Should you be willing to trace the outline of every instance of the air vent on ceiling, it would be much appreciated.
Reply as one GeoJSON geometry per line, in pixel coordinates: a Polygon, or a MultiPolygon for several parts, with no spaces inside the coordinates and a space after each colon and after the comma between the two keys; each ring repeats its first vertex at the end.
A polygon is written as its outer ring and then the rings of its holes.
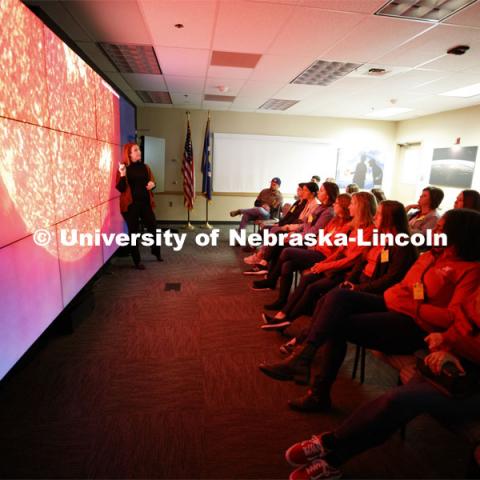
{"type": "Polygon", "coordinates": [[[390,0],[387,4],[380,8],[375,14],[377,15],[404,18],[434,22],[438,22],[443,20],[476,1],[477,0],[446,0],[442,1],[426,0],[390,0]]]}
{"type": "Polygon", "coordinates": [[[110,60],[117,68],[120,72],[125,73],[154,74],[162,74],[154,49],[151,45],[128,45],[103,43],[98,44],[110,60]]]}
{"type": "Polygon", "coordinates": [[[347,75],[362,65],[363,64],[337,62],[333,62],[318,60],[306,69],[293,80],[289,83],[296,84],[315,85],[326,86],[347,75]]]}
{"type": "Polygon", "coordinates": [[[269,100],[259,107],[259,109],[268,110],[286,110],[296,104],[300,102],[298,101],[293,100],[273,99],[269,99],[269,100]]]}
{"type": "Polygon", "coordinates": [[[204,100],[209,101],[232,102],[235,100],[235,96],[222,95],[206,94],[204,96],[204,100]]]}
{"type": "Polygon", "coordinates": [[[172,101],[169,92],[165,91],[136,91],[136,92],[143,102],[147,103],[164,104],[172,104],[172,101]]]}
{"type": "Polygon", "coordinates": [[[221,66],[243,68],[255,68],[262,55],[258,54],[247,53],[243,53],[220,51],[213,51],[212,53],[211,66],[221,66]]]}

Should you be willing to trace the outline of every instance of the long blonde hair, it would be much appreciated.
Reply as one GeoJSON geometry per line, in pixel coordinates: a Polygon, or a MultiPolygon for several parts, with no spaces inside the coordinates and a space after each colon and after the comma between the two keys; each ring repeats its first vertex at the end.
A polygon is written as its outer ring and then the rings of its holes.
{"type": "Polygon", "coordinates": [[[376,212],[377,206],[377,202],[373,194],[365,191],[366,192],[359,192],[353,193],[352,197],[352,201],[356,198],[357,207],[357,211],[352,220],[352,227],[355,228],[367,227],[373,225],[373,220],[376,212]]]}

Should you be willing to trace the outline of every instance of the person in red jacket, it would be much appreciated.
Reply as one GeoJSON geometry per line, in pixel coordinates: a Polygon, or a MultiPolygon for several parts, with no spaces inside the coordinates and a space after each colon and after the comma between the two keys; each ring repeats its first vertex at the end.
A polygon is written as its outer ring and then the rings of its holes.
{"type": "Polygon", "coordinates": [[[383,297],[366,293],[349,290],[335,289],[325,296],[320,308],[316,308],[312,320],[312,325],[305,343],[297,349],[284,361],[272,364],[264,363],[260,365],[260,370],[267,375],[278,380],[294,380],[300,383],[308,383],[310,378],[310,367],[317,350],[322,346],[322,359],[319,373],[316,377],[315,388],[307,393],[317,410],[325,410],[331,407],[330,391],[345,357],[348,341],[389,354],[410,354],[423,347],[425,335],[434,332],[448,332],[453,326],[458,309],[470,303],[480,281],[480,213],[472,210],[458,209],[448,211],[437,224],[436,232],[444,232],[448,238],[448,247],[436,248],[422,255],[411,268],[401,282],[386,290],[383,297]]]}
{"type": "MultiPolygon", "coordinates": [[[[155,237],[156,229],[156,220],[154,212],[154,203],[152,190],[155,188],[154,178],[150,168],[141,161],[141,151],[139,146],[135,143],[126,143],[123,148],[123,158],[117,174],[117,179],[116,188],[121,193],[120,198],[120,207],[121,213],[127,223],[128,229],[130,235],[139,233],[139,218],[143,223],[150,233],[155,237]]],[[[130,248],[135,268],[143,271],[146,267],[141,263],[141,259],[137,240],[137,242],[131,242],[130,248]]],[[[160,246],[152,245],[151,251],[158,261],[162,261],[160,246]]]]}
{"type": "Polygon", "coordinates": [[[341,474],[339,469],[341,465],[354,456],[383,443],[400,428],[420,414],[432,414],[438,417],[462,420],[478,417],[478,406],[480,402],[480,387],[478,383],[480,364],[480,289],[478,288],[471,301],[461,305],[456,305],[450,311],[453,316],[452,323],[446,333],[433,333],[425,338],[431,352],[424,360],[434,377],[447,368],[456,368],[461,374],[465,373],[466,365],[470,366],[467,375],[476,375],[477,383],[469,394],[458,397],[448,395],[432,383],[418,375],[405,385],[394,388],[377,398],[363,405],[354,412],[336,429],[315,435],[310,439],[292,445],[285,453],[286,460],[297,469],[291,473],[290,480],[299,480],[339,478],[341,474]]]}

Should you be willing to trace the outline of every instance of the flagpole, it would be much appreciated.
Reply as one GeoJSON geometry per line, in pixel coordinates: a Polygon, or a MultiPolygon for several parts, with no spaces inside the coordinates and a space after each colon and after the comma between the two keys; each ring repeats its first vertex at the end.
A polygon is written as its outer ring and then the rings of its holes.
{"type": "Polygon", "coordinates": [[[188,208],[187,213],[187,224],[182,228],[185,229],[190,230],[194,230],[195,228],[190,222],[190,211],[188,208]]]}
{"type": "MultiPolygon", "coordinates": [[[[213,228],[211,224],[209,224],[209,211],[208,213],[209,205],[209,196],[207,192],[203,192],[205,195],[206,206],[205,211],[206,211],[205,218],[205,222],[202,226],[202,228],[208,229],[212,229],[213,228]]],[[[211,118],[210,115],[210,111],[208,111],[207,123],[207,127],[208,135],[210,135],[209,128],[209,123],[211,118]]],[[[209,160],[210,151],[208,149],[207,153],[207,157],[206,161],[210,161],[209,160]]],[[[207,139],[207,131],[205,135],[204,143],[208,140],[209,142],[209,139],[207,139]]],[[[204,176],[205,172],[203,170],[203,162],[202,165],[202,172],[204,176]]],[[[205,154],[205,143],[204,145],[204,156],[205,154]]],[[[204,157],[201,162],[205,161],[204,157]]],[[[211,187],[210,189],[210,197],[211,195],[211,187]]]]}
{"type": "Polygon", "coordinates": [[[202,225],[202,228],[208,229],[212,229],[213,228],[211,224],[210,225],[208,219],[209,221],[208,207],[209,202],[208,198],[205,198],[206,202],[206,220],[205,224],[202,225]]]}

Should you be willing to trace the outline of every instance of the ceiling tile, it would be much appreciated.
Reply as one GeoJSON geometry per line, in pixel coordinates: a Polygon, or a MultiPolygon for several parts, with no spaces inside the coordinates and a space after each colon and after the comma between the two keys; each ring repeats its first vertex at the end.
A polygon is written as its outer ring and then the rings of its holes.
{"type": "Polygon", "coordinates": [[[253,96],[247,97],[241,96],[237,96],[233,102],[233,106],[246,109],[255,110],[263,104],[270,98],[267,94],[263,96],[253,96]]]}
{"type": "Polygon", "coordinates": [[[245,83],[245,79],[221,78],[212,78],[208,77],[205,86],[205,93],[212,94],[227,95],[232,96],[230,95],[236,96],[245,83]],[[221,87],[223,87],[227,90],[221,91],[221,87]]]}
{"type": "Polygon", "coordinates": [[[287,23],[266,53],[274,54],[289,55],[295,56],[298,55],[314,55],[318,57],[333,46],[338,41],[351,31],[361,20],[365,18],[365,15],[353,13],[333,12],[309,8],[297,8],[291,19],[287,23]]]}
{"type": "Polygon", "coordinates": [[[167,90],[163,75],[144,74],[126,73],[122,73],[123,76],[131,86],[134,90],[157,91],[165,91],[167,90]]]}
{"type": "Polygon", "coordinates": [[[384,0],[301,0],[301,5],[307,7],[314,7],[329,10],[353,12],[372,14],[378,10],[382,6],[387,2],[384,0]]]}
{"type": "Polygon", "coordinates": [[[399,65],[415,67],[421,65],[425,65],[426,62],[432,61],[446,54],[447,49],[456,45],[473,43],[477,44],[480,40],[480,31],[475,29],[458,27],[448,25],[438,24],[406,43],[394,49],[377,60],[380,63],[392,65],[399,65]]]}
{"type": "Polygon", "coordinates": [[[171,94],[174,93],[202,94],[204,89],[205,77],[191,77],[179,76],[165,75],[164,77],[168,90],[171,94]]]}
{"type": "Polygon", "coordinates": [[[249,80],[245,84],[238,94],[240,96],[268,96],[269,98],[274,95],[277,91],[285,85],[285,83],[265,82],[260,82],[249,80]]]}
{"type": "Polygon", "coordinates": [[[273,80],[277,82],[283,82],[288,83],[315,61],[315,56],[290,56],[268,55],[263,55],[254,71],[249,79],[259,81],[264,81],[273,80]]]}
{"type": "MultiPolygon", "coordinates": [[[[445,72],[460,72],[480,65],[480,43],[476,43],[463,55],[459,56],[457,55],[447,54],[443,55],[421,65],[422,68],[437,70],[445,72]]],[[[480,30],[479,35],[480,37],[480,30]]]]}
{"type": "Polygon", "coordinates": [[[215,28],[213,47],[216,50],[251,53],[264,53],[272,42],[280,29],[293,12],[293,6],[276,4],[274,9],[271,4],[256,3],[226,0],[221,0],[215,28]]]}
{"type": "MultiPolygon", "coordinates": [[[[473,84],[479,83],[479,78],[477,74],[468,72],[470,73],[458,73],[450,74],[436,81],[430,82],[420,86],[414,90],[418,93],[424,93],[436,95],[453,89],[460,88],[473,84]]],[[[480,97],[477,96],[477,102],[480,102],[480,97]]]]}
{"type": "Polygon", "coordinates": [[[288,84],[275,93],[275,97],[288,100],[302,100],[307,97],[318,91],[321,87],[314,85],[308,85],[288,84]]]}
{"type": "Polygon", "coordinates": [[[480,3],[477,2],[463,9],[456,14],[446,19],[443,23],[446,24],[465,26],[480,27],[480,3]]]}
{"type": "Polygon", "coordinates": [[[247,79],[252,75],[253,69],[245,68],[226,67],[214,66],[210,65],[208,69],[208,73],[207,73],[209,77],[225,78],[240,79],[247,79]]]}
{"type": "Polygon", "coordinates": [[[322,59],[336,61],[363,63],[372,62],[377,58],[383,55],[400,44],[409,40],[432,26],[428,23],[407,20],[376,16],[371,16],[367,18],[350,33],[327,52],[322,55],[322,59]]]}
{"type": "Polygon", "coordinates": [[[171,98],[174,105],[182,105],[188,108],[200,107],[203,99],[203,95],[199,94],[194,95],[182,94],[171,94],[171,98]],[[184,96],[187,95],[187,97],[184,96]]]}
{"type": "Polygon", "coordinates": [[[62,2],[64,6],[70,13],[89,33],[94,40],[113,43],[136,44],[151,44],[151,39],[136,1],[115,0],[115,2],[98,0],[94,1],[69,0],[62,2]],[[128,18],[128,24],[125,23],[128,18]]]}
{"type": "Polygon", "coordinates": [[[215,15],[216,1],[208,0],[137,0],[152,36],[152,40],[155,45],[183,48],[209,49],[211,44],[215,15]],[[184,25],[184,28],[178,29],[173,26],[180,23],[184,25]]]}
{"type": "Polygon", "coordinates": [[[206,101],[205,102],[205,99],[202,104],[202,108],[204,109],[215,110],[229,110],[231,106],[231,103],[229,102],[206,101]]]}
{"type": "Polygon", "coordinates": [[[178,48],[155,46],[154,47],[162,72],[167,75],[188,76],[205,76],[208,66],[210,54],[209,50],[178,48]]]}

